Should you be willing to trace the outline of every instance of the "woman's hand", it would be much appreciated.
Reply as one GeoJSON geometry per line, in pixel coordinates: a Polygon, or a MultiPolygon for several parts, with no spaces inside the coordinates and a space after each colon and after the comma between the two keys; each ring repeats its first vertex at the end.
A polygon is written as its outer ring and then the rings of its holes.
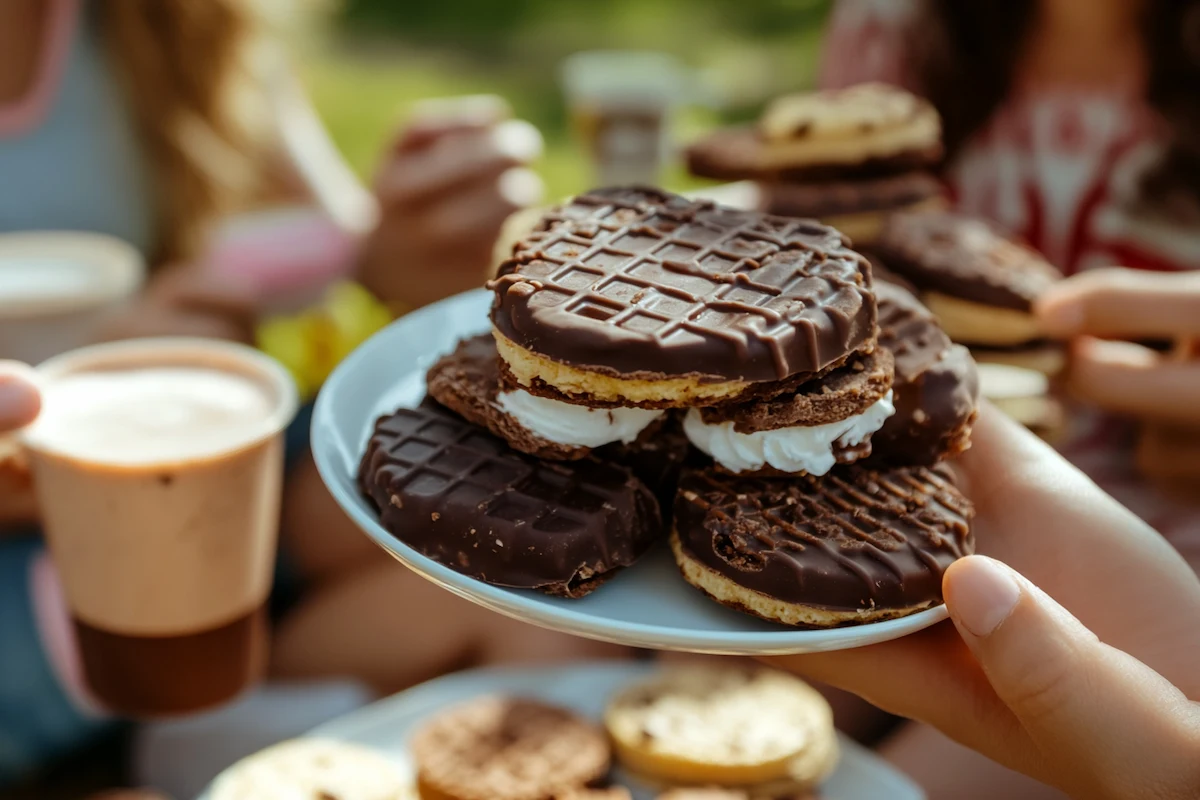
{"type": "Polygon", "coordinates": [[[1184,344],[1200,337],[1200,272],[1159,273],[1122,269],[1090,271],[1062,282],[1040,299],[1036,310],[1047,335],[1075,339],[1067,380],[1073,394],[1106,410],[1126,414],[1146,420],[1200,427],[1200,361],[1159,353],[1131,342],[1135,340],[1167,340],[1184,344]]]}
{"type": "Polygon", "coordinates": [[[374,184],[380,207],[380,221],[375,231],[366,239],[358,279],[381,300],[395,306],[415,308],[483,284],[492,265],[493,247],[505,220],[518,209],[541,201],[542,182],[526,166],[541,153],[541,137],[529,123],[506,119],[507,107],[497,98],[485,97],[440,101],[422,107],[396,141],[374,184]]]}
{"type": "Polygon", "coordinates": [[[961,486],[978,508],[974,524],[979,550],[1011,566],[980,557],[966,559],[948,570],[943,588],[954,625],[941,625],[906,638],[862,649],[779,659],[786,668],[855,693],[885,710],[931,724],[956,740],[1008,766],[1088,798],[1193,797],[1200,795],[1200,713],[1190,698],[1200,698],[1200,582],[1169,544],[1044,444],[988,406],[983,410],[971,448],[957,463],[961,486]]]}
{"type": "Polygon", "coordinates": [[[110,340],[160,336],[190,336],[223,339],[247,344],[252,343],[261,308],[261,299],[249,281],[240,281],[232,274],[216,274],[203,264],[171,266],[157,273],[140,297],[105,326],[101,333],[101,339],[110,340]]]}

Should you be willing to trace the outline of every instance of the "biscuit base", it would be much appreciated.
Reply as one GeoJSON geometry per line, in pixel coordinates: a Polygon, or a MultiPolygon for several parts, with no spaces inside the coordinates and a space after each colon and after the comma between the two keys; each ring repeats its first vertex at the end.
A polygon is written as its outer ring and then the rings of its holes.
{"type": "Polygon", "coordinates": [[[1051,377],[1059,374],[1066,368],[1067,356],[1064,347],[1051,345],[1035,346],[1025,349],[982,349],[972,350],[972,355],[978,364],[1000,364],[1030,370],[1051,377]]]}
{"type": "Polygon", "coordinates": [[[684,552],[678,531],[672,530],[670,544],[676,563],[687,582],[720,604],[766,620],[800,628],[831,628],[858,625],[905,617],[941,604],[942,600],[931,600],[902,608],[840,609],[786,602],[740,585],[684,552]]]}
{"type": "Polygon", "coordinates": [[[941,136],[940,121],[936,112],[931,107],[891,126],[864,131],[855,131],[856,135],[831,131],[823,135],[796,137],[789,131],[780,130],[766,133],[759,157],[759,164],[762,169],[771,170],[812,165],[854,164],[873,159],[884,159],[906,153],[926,151],[938,144],[941,136]]]}
{"type": "Polygon", "coordinates": [[[820,217],[819,221],[836,229],[848,237],[854,246],[867,246],[875,243],[880,237],[885,221],[890,214],[901,212],[927,212],[943,210],[948,205],[941,196],[922,200],[892,209],[856,212],[820,217]]]}
{"type": "Polygon", "coordinates": [[[608,375],[575,367],[555,361],[520,346],[498,331],[493,330],[499,354],[507,366],[509,374],[524,388],[540,381],[560,392],[564,401],[588,406],[588,400],[627,406],[650,404],[657,408],[688,407],[711,404],[738,396],[750,385],[744,381],[705,381],[702,376],[664,377],[654,379],[608,375]]]}
{"type": "Polygon", "coordinates": [[[921,300],[935,316],[945,332],[953,341],[964,344],[1003,347],[1015,346],[1042,339],[1043,335],[1033,314],[1025,311],[988,305],[943,294],[939,292],[929,291],[922,294],[921,300]]]}

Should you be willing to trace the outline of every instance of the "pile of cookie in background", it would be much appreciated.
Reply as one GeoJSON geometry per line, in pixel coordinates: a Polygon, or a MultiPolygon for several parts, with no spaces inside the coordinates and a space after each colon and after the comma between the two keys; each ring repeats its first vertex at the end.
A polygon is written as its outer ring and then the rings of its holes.
{"type": "Polygon", "coordinates": [[[535,229],[517,243],[493,283],[492,334],[466,341],[428,372],[429,402],[379,419],[360,466],[360,485],[391,535],[441,564],[481,581],[579,599],[597,589],[660,542],[668,542],[683,579],[724,606],[787,625],[818,628],[869,623],[912,614],[941,603],[941,574],[953,561],[973,551],[970,503],[936,465],[966,449],[976,412],[977,380],[969,353],[951,343],[919,301],[895,286],[878,295],[867,261],[828,226],[728,208],[643,187],[592,190],[546,213],[535,229]]]}
{"type": "Polygon", "coordinates": [[[838,744],[829,706],[817,691],[792,676],[764,669],[707,665],[679,666],[631,683],[609,698],[602,719],[589,719],[571,710],[520,696],[486,695],[433,712],[410,737],[407,754],[391,753],[360,745],[326,739],[300,739],[274,746],[234,765],[215,781],[207,800],[259,800],[266,797],[303,797],[365,800],[631,800],[630,788],[668,800],[797,800],[809,797],[838,764],[838,744]]]}
{"type": "Polygon", "coordinates": [[[817,218],[848,234],[854,247],[872,258],[879,278],[899,283],[920,295],[952,340],[969,346],[980,366],[981,394],[1042,437],[1053,440],[1063,432],[1064,410],[1052,391],[1052,380],[1066,365],[1062,344],[1043,338],[1030,311],[1038,296],[1062,276],[1039,253],[1011,239],[983,220],[946,212],[940,187],[932,172],[942,157],[941,127],[936,110],[927,102],[899,88],[882,84],[866,84],[839,90],[783,96],[768,106],[757,125],[719,130],[687,148],[688,168],[698,176],[724,180],[753,180],[759,185],[763,209],[779,215],[817,218]]]}

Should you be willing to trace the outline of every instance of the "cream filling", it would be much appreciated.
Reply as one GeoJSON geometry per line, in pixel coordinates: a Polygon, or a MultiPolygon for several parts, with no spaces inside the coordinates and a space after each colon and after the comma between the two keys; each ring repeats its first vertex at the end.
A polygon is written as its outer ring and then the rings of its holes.
{"type": "Polygon", "coordinates": [[[541,438],[557,444],[578,447],[597,447],[615,442],[632,443],[652,423],[665,413],[660,410],[633,408],[595,409],[537,396],[519,389],[500,393],[495,403],[524,427],[541,438]]]}
{"type": "Polygon", "coordinates": [[[805,473],[815,476],[825,475],[836,463],[835,446],[847,447],[861,444],[868,436],[881,428],[885,420],[895,412],[891,390],[885,396],[861,413],[836,422],[814,426],[797,426],[746,434],[735,431],[733,422],[705,423],[698,409],[692,409],[684,419],[684,429],[690,441],[724,468],[734,473],[753,472],[768,466],[785,473],[805,473]]]}

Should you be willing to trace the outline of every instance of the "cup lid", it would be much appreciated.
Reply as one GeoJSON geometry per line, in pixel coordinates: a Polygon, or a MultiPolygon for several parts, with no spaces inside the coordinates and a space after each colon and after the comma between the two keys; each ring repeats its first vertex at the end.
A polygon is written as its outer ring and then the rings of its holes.
{"type": "Polygon", "coordinates": [[[65,312],[101,305],[130,295],[140,289],[147,268],[141,255],[132,245],[113,237],[92,233],[62,231],[0,234],[0,318],[18,318],[65,312]]]}

